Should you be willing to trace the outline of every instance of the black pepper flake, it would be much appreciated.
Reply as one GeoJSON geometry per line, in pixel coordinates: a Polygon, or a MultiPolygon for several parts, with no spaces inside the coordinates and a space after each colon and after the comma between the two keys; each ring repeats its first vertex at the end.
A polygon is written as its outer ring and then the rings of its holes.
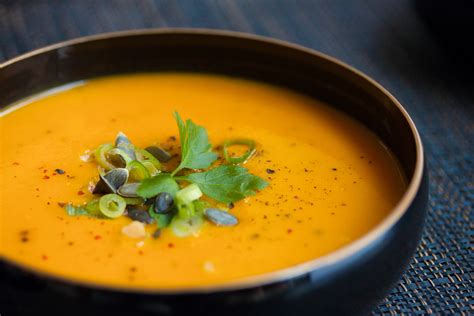
{"type": "Polygon", "coordinates": [[[228,208],[231,209],[235,208],[234,207],[234,202],[233,204],[232,202],[228,204],[228,208]]]}
{"type": "Polygon", "coordinates": [[[332,168],[332,171],[337,171],[337,168],[332,168]]]}
{"type": "Polygon", "coordinates": [[[152,235],[152,236],[154,239],[158,239],[161,235],[161,229],[157,229],[152,235]]]}
{"type": "Polygon", "coordinates": [[[253,234],[249,237],[253,240],[258,239],[260,236],[260,234],[256,233],[253,234]]]}
{"type": "Polygon", "coordinates": [[[21,239],[22,242],[27,242],[29,239],[29,231],[27,230],[23,230],[19,232],[21,239]]]}
{"type": "Polygon", "coordinates": [[[266,172],[269,174],[274,174],[275,172],[275,170],[268,168],[267,167],[266,172]]]}
{"type": "Polygon", "coordinates": [[[65,173],[65,171],[61,169],[58,168],[56,169],[55,170],[56,173],[61,175],[65,173]]]}

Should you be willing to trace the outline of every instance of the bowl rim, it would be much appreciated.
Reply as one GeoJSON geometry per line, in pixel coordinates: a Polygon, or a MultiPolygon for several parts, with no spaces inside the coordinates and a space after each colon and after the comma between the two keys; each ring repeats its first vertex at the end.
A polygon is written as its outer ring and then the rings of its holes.
{"type": "Polygon", "coordinates": [[[60,42],[36,49],[0,63],[0,71],[10,65],[40,54],[69,46],[89,42],[105,40],[113,38],[148,35],[176,34],[187,35],[206,35],[243,40],[248,40],[265,43],[302,52],[337,65],[354,74],[384,94],[396,107],[410,127],[415,143],[416,164],[411,179],[402,197],[385,218],[361,237],[346,245],[320,257],[285,268],[279,270],[241,278],[218,284],[199,286],[187,286],[175,288],[145,287],[102,284],[54,274],[50,272],[42,271],[25,264],[16,262],[0,254],[0,260],[33,274],[54,281],[99,290],[128,293],[156,295],[179,295],[202,294],[250,289],[285,281],[331,265],[349,258],[369,246],[395,225],[407,211],[418,193],[422,181],[425,162],[423,145],[418,130],[408,113],[398,100],[380,84],[370,77],[362,72],[334,57],[304,46],[275,38],[247,33],[219,29],[197,28],[152,28],[150,29],[137,29],[104,33],[80,37],[60,42]]]}

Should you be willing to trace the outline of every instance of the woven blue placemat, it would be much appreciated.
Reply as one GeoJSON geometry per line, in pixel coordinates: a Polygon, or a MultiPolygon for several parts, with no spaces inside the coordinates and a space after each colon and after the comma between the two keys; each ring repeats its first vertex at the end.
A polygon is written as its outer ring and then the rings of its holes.
{"type": "Polygon", "coordinates": [[[420,12],[415,10],[413,1],[405,0],[382,1],[378,0],[362,1],[244,0],[149,1],[115,0],[103,1],[81,0],[60,1],[50,0],[0,0],[0,61],[45,45],[76,37],[104,32],[138,28],[163,27],[193,27],[226,29],[260,34],[294,42],[332,55],[361,70],[381,83],[397,97],[412,115],[422,134],[430,168],[431,184],[430,206],[424,234],[415,256],[399,283],[387,297],[373,310],[373,314],[474,314],[473,283],[473,256],[472,252],[473,222],[472,210],[474,197],[473,171],[474,125],[474,86],[471,72],[465,71],[472,65],[447,63],[443,50],[434,34],[420,18],[420,12]]]}

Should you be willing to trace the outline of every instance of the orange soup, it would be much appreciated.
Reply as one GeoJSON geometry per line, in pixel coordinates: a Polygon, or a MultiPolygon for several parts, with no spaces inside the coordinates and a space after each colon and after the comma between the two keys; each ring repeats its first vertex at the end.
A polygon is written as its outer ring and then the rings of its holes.
{"type": "Polygon", "coordinates": [[[0,205],[0,246],[1,256],[25,266],[66,278],[110,286],[165,289],[206,286],[226,283],[292,266],[327,254],[359,238],[380,222],[396,204],[406,187],[405,180],[395,158],[376,136],[358,122],[316,100],[280,87],[229,77],[198,74],[164,73],[116,76],[92,80],[30,100],[21,106],[4,111],[1,116],[0,205]],[[239,219],[238,225],[223,228],[206,221],[197,235],[178,237],[164,228],[159,238],[152,238],[153,229],[149,224],[146,236],[134,239],[121,232],[132,220],[124,216],[114,220],[81,216],[67,216],[62,203],[72,202],[77,205],[93,199],[87,184],[98,175],[96,164],[80,160],[85,151],[111,141],[122,130],[137,145],[143,148],[151,144],[158,144],[174,152],[179,146],[179,135],[173,115],[174,110],[207,129],[210,141],[218,154],[219,147],[226,139],[245,138],[254,140],[258,145],[258,153],[244,165],[251,173],[267,181],[269,185],[255,195],[236,202],[229,211],[239,219]]]}

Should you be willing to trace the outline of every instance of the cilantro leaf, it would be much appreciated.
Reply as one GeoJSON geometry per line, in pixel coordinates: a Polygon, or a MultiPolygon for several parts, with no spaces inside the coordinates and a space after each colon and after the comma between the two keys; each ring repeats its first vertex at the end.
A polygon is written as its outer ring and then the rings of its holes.
{"type": "Polygon", "coordinates": [[[191,182],[197,184],[204,194],[211,198],[223,203],[228,203],[240,200],[248,196],[255,195],[256,190],[261,190],[269,184],[266,181],[257,176],[251,174],[247,172],[247,169],[239,166],[223,165],[205,172],[194,173],[184,176],[176,177],[176,179],[191,182]]]}
{"type": "Polygon", "coordinates": [[[174,196],[179,189],[179,187],[177,183],[170,174],[162,173],[150,178],[144,179],[139,186],[137,190],[138,195],[143,198],[149,198],[155,196],[161,192],[165,192],[169,193],[174,196]]]}
{"type": "Polygon", "coordinates": [[[210,167],[213,162],[217,159],[217,155],[210,151],[211,145],[209,142],[207,132],[205,128],[194,123],[188,119],[185,124],[179,115],[176,111],[174,114],[177,122],[180,136],[181,148],[182,152],[180,165],[175,169],[172,175],[174,175],[182,169],[186,168],[191,169],[204,169],[210,167]]]}

